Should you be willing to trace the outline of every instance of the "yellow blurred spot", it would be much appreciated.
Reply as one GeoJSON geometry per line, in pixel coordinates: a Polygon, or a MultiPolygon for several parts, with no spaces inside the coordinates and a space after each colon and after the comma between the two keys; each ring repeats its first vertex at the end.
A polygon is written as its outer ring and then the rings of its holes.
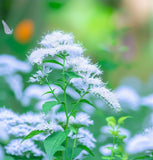
{"type": "Polygon", "coordinates": [[[15,27],[14,32],[14,37],[16,40],[17,41],[20,43],[24,43],[23,44],[28,42],[32,37],[34,32],[34,25],[33,21],[26,19],[28,20],[24,20],[22,21],[15,27]]]}

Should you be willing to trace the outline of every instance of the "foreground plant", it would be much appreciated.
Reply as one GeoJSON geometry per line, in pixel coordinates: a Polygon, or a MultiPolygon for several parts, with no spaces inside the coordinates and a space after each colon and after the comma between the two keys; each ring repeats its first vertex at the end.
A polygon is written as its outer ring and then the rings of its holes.
{"type": "MultiPolygon", "coordinates": [[[[20,141],[19,143],[13,142],[6,147],[6,152],[12,155],[16,154],[15,156],[22,156],[13,152],[9,152],[9,147],[15,144],[24,148],[24,144],[29,144],[27,141],[31,140],[34,145],[36,144],[35,138],[40,136],[39,140],[43,142],[43,147],[41,147],[42,152],[41,157],[45,157],[45,151],[49,160],[54,159],[59,160],[63,159],[68,160],[79,159],[83,159],[84,156],[90,154],[93,156],[92,150],[95,146],[96,140],[87,128],[89,125],[93,125],[93,121],[92,121],[87,113],[82,112],[78,112],[78,107],[80,103],[86,103],[94,106],[87,97],[88,93],[91,96],[96,96],[103,99],[110,106],[117,112],[120,111],[120,106],[116,98],[113,93],[108,90],[105,85],[101,79],[102,72],[97,65],[92,64],[91,60],[87,57],[86,59],[84,56],[84,49],[78,44],[74,43],[74,37],[70,34],[65,34],[60,31],[54,31],[54,32],[43,37],[42,41],[40,42],[41,48],[36,48],[28,57],[29,61],[34,65],[38,66],[38,71],[30,79],[31,82],[37,82],[48,85],[48,91],[43,95],[50,94],[51,100],[44,103],[42,107],[43,114],[39,117],[43,120],[33,126],[28,133],[24,138],[22,142],[20,141]],[[79,98],[71,100],[68,99],[67,92],[68,87],[71,87],[74,93],[72,94],[77,94],[79,98]],[[57,90],[62,91],[60,96],[57,94],[57,90]]],[[[25,152],[27,160],[30,156],[30,150],[23,149],[20,153],[25,154],[25,152]]],[[[39,155],[33,154],[33,156],[39,156],[39,155]]],[[[20,147],[15,147],[19,149],[20,151],[20,147]]]]}
{"type": "MultiPolygon", "coordinates": [[[[91,104],[88,100],[84,98],[87,94],[99,95],[98,96],[108,102],[115,110],[120,111],[120,106],[115,97],[109,90],[105,88],[104,84],[101,80],[100,77],[102,73],[98,67],[92,64],[90,58],[85,58],[83,53],[84,49],[78,44],[74,43],[74,37],[70,34],[65,34],[62,32],[56,31],[51,34],[45,36],[40,43],[42,47],[34,50],[29,56],[29,60],[32,64],[36,64],[39,69],[35,75],[31,79],[32,82],[36,81],[43,82],[47,83],[50,90],[43,94],[52,94],[55,100],[46,102],[42,107],[46,115],[47,115],[53,106],[59,105],[64,108],[64,112],[62,118],[63,123],[61,125],[64,131],[54,133],[47,137],[44,142],[44,146],[50,160],[54,156],[57,151],[59,151],[57,156],[61,159],[81,159],[78,156],[89,153],[93,155],[90,149],[96,146],[92,143],[96,141],[94,138],[91,138],[89,131],[83,131],[83,126],[87,126],[90,124],[86,124],[88,118],[83,115],[79,117],[77,122],[77,112],[76,108],[80,102],[91,104]],[[67,96],[67,87],[70,86],[80,95],[80,98],[75,101],[68,107],[67,96]],[[56,89],[51,88],[51,83],[61,88],[63,92],[63,97],[59,98],[56,94],[56,89]],[[60,71],[56,80],[52,81],[48,78],[50,73],[56,70],[60,71]],[[90,141],[86,139],[89,136],[90,141]],[[71,146],[69,142],[73,141],[71,146]]],[[[40,127],[38,134],[41,129],[40,127]]]]}
{"type": "Polygon", "coordinates": [[[102,156],[102,159],[111,160],[117,159],[118,160],[128,160],[128,157],[124,150],[124,146],[123,148],[124,143],[124,139],[128,137],[126,136],[128,135],[122,134],[121,130],[121,126],[127,118],[129,118],[128,116],[124,117],[120,117],[117,121],[115,118],[116,117],[110,116],[112,117],[107,117],[106,120],[108,124],[108,130],[112,137],[113,141],[113,143],[111,144],[109,144],[105,146],[101,147],[102,153],[107,152],[108,156],[102,156]],[[104,150],[105,148],[105,152],[104,150]]]}

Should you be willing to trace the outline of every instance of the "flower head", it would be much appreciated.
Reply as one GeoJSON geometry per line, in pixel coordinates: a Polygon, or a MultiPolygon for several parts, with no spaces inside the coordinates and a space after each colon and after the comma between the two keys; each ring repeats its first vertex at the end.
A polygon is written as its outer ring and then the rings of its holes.
{"type": "MultiPolygon", "coordinates": [[[[65,71],[69,71],[74,72],[79,76],[75,77],[71,77],[70,82],[73,86],[75,88],[81,92],[81,93],[85,93],[85,92],[97,95],[102,98],[115,109],[119,111],[120,110],[120,106],[114,94],[104,87],[104,83],[101,79],[102,72],[98,66],[96,65],[98,64],[93,64],[89,58],[90,57],[84,57],[84,50],[80,44],[74,42],[74,38],[72,34],[68,34],[61,31],[54,31],[54,32],[43,37],[40,43],[41,47],[36,49],[31,53],[29,57],[29,60],[32,64],[36,63],[35,64],[43,66],[48,66],[51,70],[54,69],[63,69],[63,66],[65,71]],[[57,65],[61,66],[58,68],[55,66],[57,65]],[[56,63],[53,65],[51,64],[56,63]]],[[[31,81],[38,81],[49,73],[49,71],[48,73],[44,75],[42,71],[38,71],[31,79],[31,81]]]]}

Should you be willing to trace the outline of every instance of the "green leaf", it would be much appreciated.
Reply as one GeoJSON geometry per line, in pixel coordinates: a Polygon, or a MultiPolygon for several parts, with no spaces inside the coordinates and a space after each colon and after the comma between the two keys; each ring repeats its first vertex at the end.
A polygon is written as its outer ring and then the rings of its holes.
{"type": "Polygon", "coordinates": [[[92,103],[85,99],[81,99],[80,102],[86,103],[94,107],[95,107],[92,103]]]}
{"type": "Polygon", "coordinates": [[[108,131],[112,134],[110,135],[117,136],[118,136],[118,135],[120,131],[119,130],[115,131],[114,130],[110,130],[108,131]]]}
{"type": "Polygon", "coordinates": [[[59,62],[55,60],[44,60],[43,63],[54,63],[62,66],[63,68],[63,66],[64,65],[59,62]]]}
{"type": "Polygon", "coordinates": [[[118,124],[120,125],[124,123],[124,121],[128,118],[132,118],[129,116],[125,116],[118,119],[118,124]]]}
{"type": "Polygon", "coordinates": [[[65,153],[66,153],[65,156],[65,160],[72,160],[71,157],[72,157],[72,153],[74,142],[74,140],[70,138],[69,137],[67,147],[65,153]]]}
{"type": "Polygon", "coordinates": [[[50,93],[52,94],[52,91],[48,91],[43,94],[42,95],[42,96],[50,93]]]}
{"type": "Polygon", "coordinates": [[[51,160],[51,159],[53,156],[59,149],[62,143],[63,143],[70,132],[70,130],[65,130],[67,131],[60,132],[56,132],[49,136],[45,139],[44,144],[45,150],[48,156],[49,160],[51,160]]]}
{"type": "Polygon", "coordinates": [[[65,72],[66,75],[71,78],[81,78],[83,77],[74,72],[65,72]]]}
{"type": "Polygon", "coordinates": [[[56,106],[58,103],[57,101],[48,101],[44,103],[42,107],[43,111],[44,113],[45,111],[45,115],[46,114],[50,111],[52,107],[56,106]]]}
{"type": "Polygon", "coordinates": [[[118,135],[118,137],[121,141],[122,140],[124,139],[128,137],[125,135],[118,135]]]}
{"type": "Polygon", "coordinates": [[[70,129],[72,132],[76,134],[77,133],[77,129],[71,126],[70,129]]]}
{"type": "Polygon", "coordinates": [[[121,159],[123,157],[121,155],[117,155],[115,156],[121,159]]]}
{"type": "Polygon", "coordinates": [[[5,155],[4,160],[14,160],[14,158],[10,156],[6,156],[5,155]]]}
{"type": "Polygon", "coordinates": [[[58,82],[59,82],[63,83],[63,79],[60,78],[55,80],[58,82]]]}
{"type": "Polygon", "coordinates": [[[63,90],[64,90],[63,86],[59,83],[55,82],[54,84],[58,86],[63,90]]]}
{"type": "Polygon", "coordinates": [[[108,157],[106,156],[102,156],[102,160],[106,159],[104,160],[110,160],[110,159],[109,155],[108,157]]]}
{"type": "Polygon", "coordinates": [[[64,151],[65,149],[65,147],[63,146],[59,146],[58,150],[56,151],[64,151]]]}
{"type": "Polygon", "coordinates": [[[80,148],[74,148],[74,151],[72,157],[73,159],[79,155],[81,153],[82,149],[80,148]]]}
{"type": "Polygon", "coordinates": [[[114,147],[106,147],[107,149],[112,151],[113,149],[114,151],[114,147]]]}
{"type": "Polygon", "coordinates": [[[76,115],[77,111],[75,110],[70,114],[75,118],[76,118],[76,115]]]}
{"type": "Polygon", "coordinates": [[[106,120],[109,126],[114,127],[115,127],[116,123],[116,119],[112,116],[108,117],[107,116],[106,120]]]}
{"type": "Polygon", "coordinates": [[[150,157],[146,155],[147,156],[143,156],[135,158],[136,159],[143,159],[143,160],[147,158],[147,160],[150,160],[148,159],[152,160],[151,159],[151,157],[150,157]]]}
{"type": "Polygon", "coordinates": [[[44,132],[43,130],[35,130],[31,131],[27,136],[25,136],[22,142],[25,140],[32,138],[34,136],[44,132]]]}
{"type": "Polygon", "coordinates": [[[94,156],[93,152],[86,146],[84,145],[78,145],[77,147],[82,149],[86,151],[91,155],[94,156]]]}

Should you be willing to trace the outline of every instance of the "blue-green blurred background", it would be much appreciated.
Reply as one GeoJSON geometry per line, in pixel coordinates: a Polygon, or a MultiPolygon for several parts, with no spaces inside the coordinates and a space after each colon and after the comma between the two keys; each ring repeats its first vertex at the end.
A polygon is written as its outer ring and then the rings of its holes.
{"type": "MultiPolygon", "coordinates": [[[[94,63],[98,63],[104,72],[103,77],[104,82],[107,82],[107,87],[114,89],[120,85],[123,78],[132,76],[136,77],[144,84],[146,84],[153,73],[153,24],[152,13],[153,13],[151,0],[150,1],[142,0],[142,3],[138,3],[138,0],[0,0],[0,22],[3,18],[10,28],[14,30],[12,35],[6,35],[1,22],[0,27],[0,54],[8,54],[14,56],[23,61],[27,61],[27,55],[33,48],[37,47],[42,36],[55,30],[62,30],[65,32],[72,32],[74,35],[76,40],[83,44],[84,48],[86,48],[85,55],[90,57],[94,63]]],[[[14,111],[22,113],[29,110],[33,110],[33,108],[24,108],[20,102],[15,99],[14,93],[10,90],[8,85],[5,83],[4,79],[0,79],[1,96],[0,101],[0,106],[5,106],[14,110],[14,111]],[[5,96],[4,91],[9,91],[5,96]]],[[[125,125],[126,129],[131,129],[132,134],[138,133],[138,129],[142,132],[144,117],[153,111],[147,108],[142,108],[138,111],[125,112],[121,115],[132,115],[134,119],[128,121],[125,125]]],[[[105,112],[98,108],[92,117],[95,121],[95,125],[91,127],[91,131],[94,132],[96,139],[100,133],[99,129],[102,125],[106,125],[105,117],[112,114],[109,110],[105,112]]],[[[29,85],[28,80],[31,74],[21,73],[24,81],[24,89],[29,85]]],[[[99,160],[100,154],[97,148],[103,144],[99,143],[95,152],[97,156],[95,159],[99,160]]],[[[153,93],[153,90],[145,91],[142,95],[153,93]]]]}
{"type": "Polygon", "coordinates": [[[4,19],[9,26],[11,28],[15,30],[21,22],[27,19],[31,20],[34,26],[33,34],[29,35],[29,39],[27,38],[26,42],[22,43],[22,38],[17,41],[15,39],[15,32],[12,36],[5,35],[2,25],[0,23],[0,54],[5,54],[3,53],[14,55],[20,59],[25,60],[28,51],[36,46],[42,35],[43,35],[54,30],[62,30],[66,32],[72,32],[76,38],[76,41],[80,41],[86,49],[85,55],[90,55],[93,61],[101,64],[104,71],[104,77],[105,81],[109,81],[112,86],[115,87],[119,84],[120,79],[125,76],[133,75],[137,76],[144,81],[148,79],[153,70],[153,65],[152,61],[153,57],[152,48],[153,36],[152,29],[153,25],[152,18],[152,10],[151,1],[145,1],[140,4],[136,1],[129,0],[32,0],[34,1],[26,0],[0,0],[0,20],[4,19]]]}

